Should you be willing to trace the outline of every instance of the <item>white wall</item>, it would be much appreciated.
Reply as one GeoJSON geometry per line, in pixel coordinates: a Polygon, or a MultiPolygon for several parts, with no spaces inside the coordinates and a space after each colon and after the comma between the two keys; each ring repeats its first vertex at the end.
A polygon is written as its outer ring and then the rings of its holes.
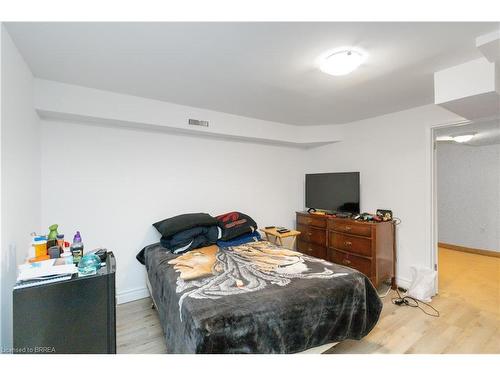
{"type": "Polygon", "coordinates": [[[304,137],[303,127],[240,116],[198,108],[181,105],[145,98],[40,79],[35,79],[35,108],[46,116],[68,119],[86,120],[94,122],[114,124],[124,127],[172,130],[178,133],[191,134],[211,135],[225,138],[258,140],[269,143],[286,143],[298,146],[308,143],[308,137],[304,137]],[[188,118],[210,121],[210,127],[188,126],[188,118]]]}
{"type": "Polygon", "coordinates": [[[306,173],[325,172],[359,171],[361,182],[361,211],[375,212],[377,208],[393,210],[395,216],[401,218],[402,222],[397,231],[397,276],[401,285],[407,284],[411,277],[410,266],[432,267],[433,263],[431,252],[431,141],[430,128],[435,125],[462,120],[458,117],[434,104],[338,126],[321,128],[325,136],[330,132],[335,131],[341,142],[307,151],[306,173]]]}
{"type": "Polygon", "coordinates": [[[437,150],[438,223],[439,242],[486,250],[500,251],[500,145],[478,146],[470,146],[453,143],[438,143],[437,150]]]}
{"type": "Polygon", "coordinates": [[[207,212],[214,215],[233,210],[245,212],[255,218],[259,225],[293,225],[294,211],[303,207],[303,159],[306,151],[294,148],[231,141],[139,130],[55,121],[42,121],[42,228],[54,223],[61,223],[61,231],[69,238],[79,229],[88,249],[98,246],[104,246],[115,252],[117,260],[117,291],[121,302],[144,295],[145,291],[144,267],[136,261],[135,255],[142,247],[159,240],[159,235],[151,224],[167,217],[188,212],[207,212]]]}
{"type": "Polygon", "coordinates": [[[29,233],[40,228],[40,136],[38,116],[34,110],[33,91],[33,77],[28,67],[17,50],[6,30],[2,24],[1,40],[1,69],[2,73],[1,92],[1,217],[1,264],[2,294],[1,298],[2,320],[2,345],[6,348],[10,347],[12,342],[12,287],[15,281],[17,263],[22,262],[27,254],[30,238],[29,233]]]}

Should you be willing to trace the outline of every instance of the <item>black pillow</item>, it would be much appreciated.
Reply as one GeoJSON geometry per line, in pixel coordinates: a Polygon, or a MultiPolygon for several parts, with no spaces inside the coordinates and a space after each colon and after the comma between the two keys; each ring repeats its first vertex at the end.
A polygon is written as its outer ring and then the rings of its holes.
{"type": "Polygon", "coordinates": [[[217,225],[217,220],[213,217],[206,213],[191,213],[189,214],[184,214],[169,218],[163,220],[155,223],[153,225],[163,237],[167,238],[174,235],[179,232],[196,227],[201,226],[213,226],[217,225]]]}
{"type": "Polygon", "coordinates": [[[240,212],[230,212],[216,217],[218,221],[217,225],[221,228],[222,232],[222,237],[219,239],[223,241],[228,241],[245,234],[251,233],[257,230],[257,223],[249,216],[240,212]]]}

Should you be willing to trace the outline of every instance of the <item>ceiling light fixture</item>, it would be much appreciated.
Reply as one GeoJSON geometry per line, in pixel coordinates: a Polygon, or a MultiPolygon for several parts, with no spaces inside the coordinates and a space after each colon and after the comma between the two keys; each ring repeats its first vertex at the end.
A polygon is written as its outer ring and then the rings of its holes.
{"type": "Polygon", "coordinates": [[[320,57],[320,62],[319,69],[325,73],[335,76],[342,76],[350,73],[359,67],[366,59],[366,54],[354,47],[343,47],[327,53],[320,57]]]}
{"type": "Polygon", "coordinates": [[[464,143],[470,141],[475,135],[475,133],[470,133],[472,134],[465,134],[452,136],[453,140],[458,143],[464,143]]]}

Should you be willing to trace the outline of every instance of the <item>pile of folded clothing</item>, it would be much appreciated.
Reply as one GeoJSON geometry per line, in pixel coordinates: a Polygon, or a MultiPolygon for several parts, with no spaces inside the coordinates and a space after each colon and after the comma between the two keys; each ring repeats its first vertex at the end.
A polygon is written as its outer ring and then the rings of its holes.
{"type": "Polygon", "coordinates": [[[153,224],[154,226],[162,236],[160,241],[163,247],[169,249],[172,253],[177,254],[185,252],[190,250],[215,244],[219,236],[220,231],[217,226],[217,220],[208,214],[204,213],[191,213],[177,216],[163,220],[153,224]]]}
{"type": "Polygon", "coordinates": [[[230,212],[216,217],[218,226],[221,230],[221,234],[220,238],[217,242],[218,247],[222,247],[237,246],[248,242],[257,241],[261,239],[259,232],[257,230],[257,223],[249,216],[240,212],[230,212]]]}
{"type": "MultiPolygon", "coordinates": [[[[224,247],[235,246],[249,242],[261,240],[260,234],[257,231],[257,223],[249,216],[239,212],[231,212],[215,217],[213,217],[206,213],[192,213],[175,216],[155,223],[153,225],[161,235],[160,244],[169,251],[175,254],[180,254],[191,250],[216,244],[220,247],[224,247]]],[[[144,264],[144,248],[136,257],[138,261],[144,264]]]]}

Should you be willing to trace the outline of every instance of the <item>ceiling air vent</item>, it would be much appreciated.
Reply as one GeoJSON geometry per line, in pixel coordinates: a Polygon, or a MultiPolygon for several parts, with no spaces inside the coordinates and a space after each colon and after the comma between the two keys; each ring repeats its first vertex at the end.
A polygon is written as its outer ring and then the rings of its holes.
{"type": "Polygon", "coordinates": [[[192,119],[189,119],[188,121],[189,125],[200,126],[207,127],[209,126],[209,122],[208,121],[192,119]]]}

